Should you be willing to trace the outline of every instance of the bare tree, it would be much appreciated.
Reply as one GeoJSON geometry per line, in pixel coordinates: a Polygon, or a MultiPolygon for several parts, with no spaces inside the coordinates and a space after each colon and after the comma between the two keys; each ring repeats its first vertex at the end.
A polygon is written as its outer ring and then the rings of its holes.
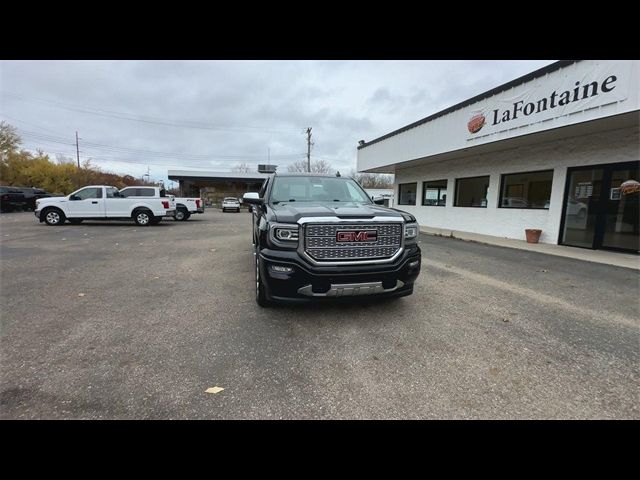
{"type": "MultiPolygon", "coordinates": [[[[324,160],[320,159],[315,159],[310,162],[311,173],[331,173],[333,169],[332,165],[328,162],[324,160]]],[[[307,160],[301,160],[288,165],[288,172],[307,172],[307,160]]]]}
{"type": "Polygon", "coordinates": [[[351,176],[364,188],[380,188],[378,189],[393,188],[393,175],[387,174],[381,174],[361,172],[357,172],[352,169],[351,172],[351,176]]]}
{"type": "Polygon", "coordinates": [[[56,154],[56,159],[57,163],[62,165],[65,164],[76,164],[76,159],[60,154],[56,154]]]}
{"type": "Polygon", "coordinates": [[[238,173],[250,173],[254,172],[254,169],[246,163],[244,162],[239,165],[233,168],[231,172],[238,173]]]}

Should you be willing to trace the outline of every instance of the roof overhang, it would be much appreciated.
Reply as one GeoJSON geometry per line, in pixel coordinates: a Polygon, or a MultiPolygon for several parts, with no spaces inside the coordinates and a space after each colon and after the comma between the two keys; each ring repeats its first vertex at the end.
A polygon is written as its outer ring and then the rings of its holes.
{"type": "Polygon", "coordinates": [[[261,182],[268,178],[270,174],[262,173],[249,173],[227,172],[200,171],[178,170],[168,170],[168,179],[173,180],[207,181],[210,182],[226,182],[230,181],[235,182],[261,182]]]}
{"type": "Polygon", "coordinates": [[[640,127],[640,113],[636,111],[590,121],[525,135],[499,141],[456,150],[426,157],[419,158],[363,171],[373,173],[393,173],[397,170],[468,157],[490,152],[494,152],[515,149],[527,145],[533,145],[556,141],[568,138],[630,127],[640,127]]]}

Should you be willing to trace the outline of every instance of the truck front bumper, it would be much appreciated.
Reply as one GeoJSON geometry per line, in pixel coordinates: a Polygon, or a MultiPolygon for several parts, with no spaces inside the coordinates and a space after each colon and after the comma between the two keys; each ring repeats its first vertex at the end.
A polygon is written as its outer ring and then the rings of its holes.
{"type": "Polygon", "coordinates": [[[367,265],[315,266],[303,261],[295,251],[265,249],[260,252],[258,261],[261,277],[265,286],[266,294],[270,300],[278,302],[303,302],[314,300],[334,299],[338,297],[390,297],[410,295],[413,291],[413,285],[420,272],[421,262],[421,251],[417,244],[408,245],[400,257],[393,262],[367,265]]]}

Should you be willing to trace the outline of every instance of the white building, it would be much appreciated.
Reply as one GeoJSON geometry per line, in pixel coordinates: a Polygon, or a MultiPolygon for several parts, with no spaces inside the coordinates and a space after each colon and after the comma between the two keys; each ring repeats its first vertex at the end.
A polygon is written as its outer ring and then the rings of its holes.
{"type": "Polygon", "coordinates": [[[395,173],[395,206],[414,214],[422,226],[478,233],[524,240],[526,228],[542,229],[540,242],[639,252],[640,194],[639,61],[559,61],[357,147],[359,172],[395,173]]]}

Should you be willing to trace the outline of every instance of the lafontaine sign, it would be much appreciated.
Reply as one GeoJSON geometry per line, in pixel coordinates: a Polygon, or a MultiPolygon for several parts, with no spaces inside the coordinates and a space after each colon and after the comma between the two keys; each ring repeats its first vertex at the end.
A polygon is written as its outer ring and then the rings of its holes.
{"type": "Polygon", "coordinates": [[[470,113],[467,125],[468,139],[540,122],[627,99],[628,66],[618,63],[607,62],[600,65],[596,64],[587,72],[572,72],[573,78],[566,74],[551,80],[546,77],[539,78],[485,101],[482,107],[473,109],[470,113]]]}

